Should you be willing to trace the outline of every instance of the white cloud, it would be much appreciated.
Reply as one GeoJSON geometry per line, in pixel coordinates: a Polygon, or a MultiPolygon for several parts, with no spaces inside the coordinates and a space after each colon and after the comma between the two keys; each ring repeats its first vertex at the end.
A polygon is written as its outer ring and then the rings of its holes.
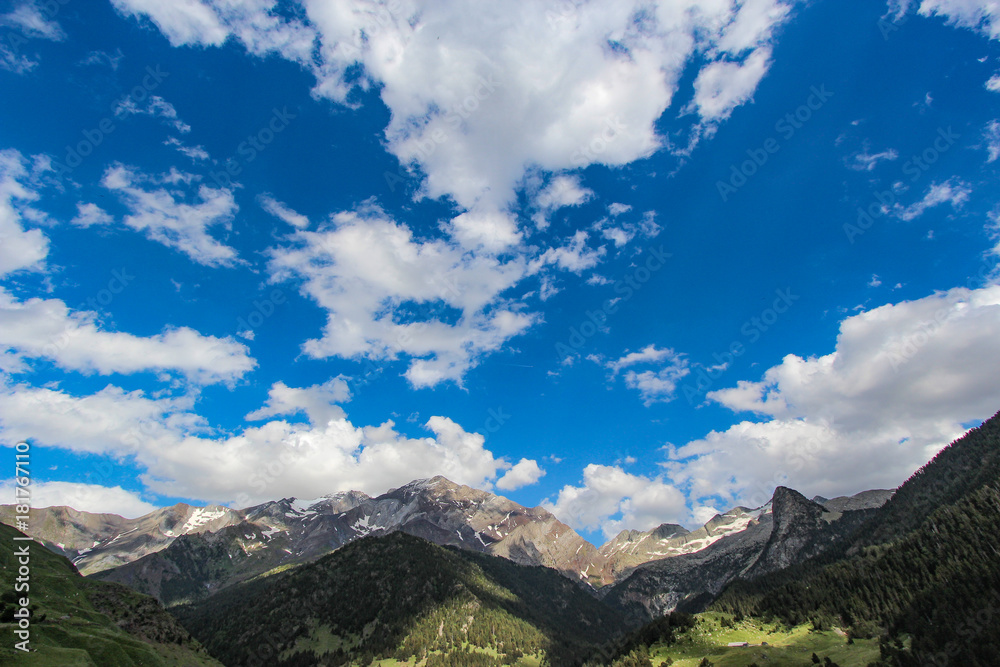
{"type": "Polygon", "coordinates": [[[984,137],[987,143],[986,147],[988,154],[987,162],[991,163],[1000,158],[1000,121],[996,120],[991,120],[986,126],[984,130],[984,137]]]}
{"type": "Polygon", "coordinates": [[[550,180],[548,184],[533,196],[534,204],[539,210],[533,217],[536,226],[540,229],[546,229],[549,224],[549,218],[552,213],[560,208],[572,206],[578,206],[586,202],[594,195],[593,191],[582,186],[579,177],[575,176],[560,175],[550,180]]]}
{"type": "Polygon", "coordinates": [[[304,352],[317,359],[331,356],[395,359],[400,352],[412,358],[406,376],[415,387],[431,386],[446,380],[458,381],[486,353],[497,350],[508,339],[523,332],[537,320],[537,315],[523,312],[503,297],[503,293],[527,275],[528,267],[520,257],[504,262],[485,254],[472,254],[445,240],[418,240],[410,229],[388,218],[381,210],[369,209],[362,213],[346,212],[333,216],[334,227],[320,232],[297,231],[288,247],[274,248],[270,264],[273,280],[302,279],[302,290],[328,312],[328,321],[321,338],[305,342],[304,352]]]}
{"type": "Polygon", "coordinates": [[[271,417],[292,415],[303,411],[313,426],[322,427],[334,419],[344,419],[345,413],[337,404],[350,401],[351,395],[347,382],[341,376],[330,380],[325,383],[304,388],[289,387],[280,381],[273,384],[269,392],[268,400],[265,406],[246,415],[245,419],[253,421],[266,419],[271,417]]]}
{"type": "Polygon", "coordinates": [[[40,63],[30,59],[24,55],[17,53],[7,46],[8,45],[0,40],[0,69],[8,71],[18,75],[24,74],[30,71],[40,63]]]}
{"type": "Polygon", "coordinates": [[[715,121],[727,119],[733,110],[750,99],[770,65],[770,48],[762,47],[753,52],[742,62],[718,61],[705,66],[699,73],[695,83],[695,96],[692,103],[702,118],[708,121],[715,121]]]}
{"type": "Polygon", "coordinates": [[[717,119],[748,98],[767,67],[767,53],[775,28],[787,18],[790,5],[772,0],[703,3],[698,0],[663,0],[655,2],[588,3],[558,7],[543,3],[522,3],[515,9],[412,0],[378,5],[362,0],[332,3],[319,0],[301,0],[308,23],[278,16],[273,0],[206,0],[164,4],[148,0],[114,0],[121,13],[149,17],[174,44],[218,45],[233,36],[255,54],[278,53],[310,70],[318,80],[313,94],[348,104],[351,90],[376,84],[392,117],[385,133],[388,148],[404,166],[418,168],[424,178],[421,196],[450,197],[461,209],[489,215],[506,210],[527,169],[556,173],[593,164],[622,165],[651,154],[663,144],[654,125],[671,103],[685,68],[693,58],[726,59],[724,68],[707,65],[700,78],[704,111],[717,119]],[[752,49],[743,67],[729,61],[752,49]],[[355,77],[359,64],[364,76],[355,77]]]}
{"type": "Polygon", "coordinates": [[[194,403],[189,397],[173,398],[149,398],[141,391],[129,392],[111,385],[93,394],[77,397],[57,389],[31,387],[26,385],[0,386],[0,433],[7,442],[27,440],[40,445],[61,447],[77,452],[106,454],[116,458],[169,448],[188,433],[200,432],[206,429],[204,420],[188,412],[194,403]]]}
{"type": "Polygon", "coordinates": [[[496,486],[498,489],[511,491],[537,483],[540,478],[546,474],[544,470],[540,468],[536,460],[522,458],[519,462],[512,467],[497,481],[496,486]]]}
{"type": "Polygon", "coordinates": [[[111,0],[118,11],[136,16],[143,15],[149,17],[166,36],[174,46],[193,44],[220,45],[225,41],[229,33],[214,9],[207,6],[199,0],[177,0],[167,3],[156,0],[111,0]]]}
{"type": "Polygon", "coordinates": [[[152,95],[142,102],[138,102],[131,96],[122,99],[114,109],[115,114],[122,117],[133,115],[147,115],[163,119],[169,125],[181,133],[189,133],[191,128],[179,118],[176,110],[171,103],[156,95],[152,95]]]}
{"type": "Polygon", "coordinates": [[[34,1],[24,1],[10,12],[0,15],[0,26],[17,28],[27,37],[45,39],[53,41],[61,41],[66,38],[66,34],[57,22],[43,16],[40,6],[34,1]]]}
{"type": "Polygon", "coordinates": [[[924,16],[941,15],[950,25],[977,30],[992,39],[1000,39],[1000,6],[993,0],[922,0],[919,9],[919,13],[924,16]]]}
{"type": "Polygon", "coordinates": [[[678,489],[660,479],[630,474],[616,466],[589,464],[583,471],[583,486],[566,485],[561,489],[555,502],[546,501],[542,504],[559,518],[576,529],[589,530],[600,529],[606,537],[610,538],[625,528],[647,530],[666,522],[679,522],[686,517],[685,497],[678,489]]]}
{"type": "Polygon", "coordinates": [[[38,229],[25,230],[21,221],[25,214],[34,217],[36,212],[25,204],[38,199],[39,194],[24,182],[30,180],[30,174],[24,158],[18,151],[12,149],[0,150],[0,277],[20,270],[40,268],[48,253],[49,239],[38,229]]]}
{"type": "Polygon", "coordinates": [[[992,92],[996,92],[1000,93],[1000,74],[994,74],[985,84],[986,89],[992,92]]]}
{"type": "Polygon", "coordinates": [[[145,232],[148,238],[185,253],[194,261],[207,266],[228,266],[236,262],[236,251],[208,234],[208,229],[220,226],[228,230],[238,208],[231,189],[213,188],[203,184],[197,188],[197,203],[185,203],[191,196],[184,188],[191,187],[200,177],[174,170],[158,177],[141,174],[131,167],[116,163],[106,170],[101,183],[103,187],[117,194],[132,213],[124,218],[123,223],[137,231],[145,232]]]}
{"type": "Polygon", "coordinates": [[[0,438],[12,442],[29,437],[34,444],[119,457],[128,456],[146,472],[139,477],[150,492],[245,506],[278,497],[315,497],[327,493],[357,489],[374,495],[416,479],[441,474],[456,482],[489,490],[498,473],[511,465],[484,448],[484,436],[468,432],[446,417],[434,416],[424,426],[433,435],[414,439],[395,432],[392,420],[377,426],[357,426],[342,416],[320,425],[296,424],[276,420],[231,435],[212,436],[203,419],[190,412],[192,401],[188,398],[148,398],[141,392],[127,392],[112,386],[93,395],[77,397],[61,391],[20,386],[0,391],[0,438]]]}
{"type": "Polygon", "coordinates": [[[609,212],[613,217],[617,217],[622,214],[628,212],[632,210],[632,206],[621,203],[616,202],[609,205],[608,208],[609,212]]]}
{"type": "Polygon", "coordinates": [[[853,169],[861,171],[870,171],[874,170],[880,161],[892,161],[898,159],[898,152],[892,148],[887,150],[873,154],[866,151],[860,152],[852,156],[852,162],[849,166],[853,169]]]}
{"type": "Polygon", "coordinates": [[[709,398],[736,412],[754,412],[766,419],[745,421],[671,450],[666,466],[675,482],[689,485],[692,500],[719,495],[729,503],[756,506],[766,501],[777,484],[788,485],[806,494],[835,495],[896,486],[964,430],[962,424],[990,417],[1000,404],[996,373],[1000,356],[1000,286],[994,285],[975,290],[957,288],[912,301],[889,304],[843,319],[834,352],[821,357],[786,356],[782,363],[767,370],[760,382],[741,382],[735,387],[709,393],[709,398]]]}
{"type": "Polygon", "coordinates": [[[647,407],[657,402],[670,402],[675,396],[678,381],[690,373],[686,360],[680,359],[671,365],[655,371],[649,370],[640,372],[632,371],[627,372],[624,377],[626,386],[639,391],[644,403],[647,407]]]}
{"type": "Polygon", "coordinates": [[[71,221],[72,224],[83,227],[87,227],[95,225],[106,225],[113,222],[113,218],[105,211],[94,203],[84,203],[78,202],[77,207],[78,213],[71,221]]]}
{"type": "Polygon", "coordinates": [[[500,211],[480,210],[476,209],[461,214],[452,219],[445,227],[453,239],[466,249],[474,251],[478,250],[490,254],[498,254],[520,243],[521,235],[517,229],[517,224],[512,215],[500,211]]]}
{"type": "Polygon", "coordinates": [[[309,221],[307,217],[296,212],[283,203],[277,200],[267,192],[257,197],[257,201],[265,211],[276,217],[286,223],[298,229],[306,229],[309,225],[309,221]]]}
{"type": "Polygon", "coordinates": [[[928,209],[943,204],[950,204],[953,209],[961,208],[968,200],[971,191],[971,187],[959,179],[954,178],[941,183],[932,183],[924,197],[919,201],[907,206],[903,206],[897,203],[894,207],[894,215],[904,221],[910,221],[920,216],[928,209]]]}
{"type": "Polygon", "coordinates": [[[171,136],[164,141],[164,145],[173,146],[181,153],[196,162],[209,160],[211,155],[201,146],[188,146],[175,137],[171,136]]]}
{"type": "Polygon", "coordinates": [[[657,348],[655,344],[651,344],[637,352],[628,353],[616,360],[611,361],[606,364],[607,368],[614,374],[627,367],[639,364],[657,363],[666,359],[673,359],[677,357],[676,353],[670,348],[657,348]]]}
{"type": "MultiPolygon", "coordinates": [[[[128,518],[136,518],[157,510],[157,506],[143,500],[138,495],[119,486],[111,487],[82,483],[33,481],[31,487],[32,507],[39,508],[65,506],[84,512],[116,514],[128,518]]],[[[0,491],[7,497],[13,497],[14,485],[12,480],[0,481],[0,491]]]]}
{"type": "Polygon", "coordinates": [[[654,366],[654,369],[642,371],[628,370],[623,377],[627,387],[638,390],[643,401],[647,407],[656,402],[668,402],[674,398],[678,381],[690,373],[687,358],[670,348],[657,348],[653,343],[637,352],[632,352],[605,364],[614,376],[624,369],[639,365],[654,366]]]}
{"type": "MultiPolygon", "coordinates": [[[[95,312],[72,312],[62,300],[36,298],[20,301],[0,288],[0,349],[3,353],[0,363],[8,373],[27,370],[26,359],[46,359],[66,370],[107,375],[115,373],[129,374],[146,371],[178,372],[192,382],[201,383],[233,382],[255,367],[256,363],[249,355],[246,347],[229,337],[204,336],[189,328],[168,328],[158,335],[142,337],[122,332],[109,332],[101,328],[95,312]]],[[[126,287],[129,277],[118,272],[109,285],[120,291],[126,287]]]]}
{"type": "MultiPolygon", "coordinates": [[[[616,248],[622,248],[638,235],[648,238],[656,235],[661,231],[661,227],[656,222],[656,216],[654,211],[646,211],[638,222],[624,222],[616,224],[610,220],[605,218],[594,224],[593,229],[600,232],[602,237],[613,242],[616,248]]],[[[613,216],[621,215],[612,213],[613,216]]]]}
{"type": "Polygon", "coordinates": [[[564,270],[579,274],[584,270],[591,268],[597,265],[606,252],[604,246],[593,248],[587,245],[589,234],[583,230],[578,230],[568,241],[564,246],[549,249],[535,261],[534,266],[541,266],[547,264],[552,264],[564,270]]]}

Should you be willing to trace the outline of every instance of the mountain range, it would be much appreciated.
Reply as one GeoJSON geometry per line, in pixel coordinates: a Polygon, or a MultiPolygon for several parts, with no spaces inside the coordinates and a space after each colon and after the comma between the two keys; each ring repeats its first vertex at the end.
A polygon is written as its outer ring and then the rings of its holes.
{"type": "Polygon", "coordinates": [[[159,599],[213,656],[228,665],[376,664],[391,659],[424,665],[580,665],[646,665],[644,655],[686,650],[731,627],[794,628],[808,622],[813,632],[839,633],[860,646],[856,664],[882,667],[924,664],[941,649],[954,649],[970,665],[993,665],[990,640],[1000,640],[1000,614],[990,592],[1000,590],[1000,563],[994,541],[1000,527],[1000,414],[951,444],[896,491],[874,490],[851,496],[809,499],[790,488],[778,487],[770,501],[759,508],[736,507],[693,531],[667,523],[646,531],[623,531],[598,549],[542,508],[526,508],[494,494],[435,478],[415,481],[374,498],[354,491],[311,500],[284,499],[241,510],[178,505],[132,520],[59,508],[32,510],[32,534],[50,549],[73,560],[93,586],[124,585],[137,591],[126,605],[156,610],[159,599]],[[253,638],[274,637],[262,653],[253,638]],[[955,646],[957,636],[981,637],[955,646]]]}
{"type": "MultiPolygon", "coordinates": [[[[204,598],[228,586],[272,570],[309,562],[362,537],[401,531],[437,544],[503,557],[521,565],[550,567],[588,587],[602,590],[628,577],[638,567],[657,560],[695,563],[741,545],[763,545],[772,527],[772,503],[755,509],[739,507],[717,516],[693,532],[675,524],[663,524],[649,531],[624,531],[598,549],[541,507],[526,508],[503,497],[437,477],[415,481],[374,498],[353,490],[309,500],[287,498],[240,510],[218,506],[194,507],[180,503],[131,520],[109,514],[90,514],[64,507],[33,509],[29,519],[30,533],[49,548],[69,558],[82,573],[100,580],[120,582],[171,605],[204,598]]],[[[837,508],[871,508],[884,503],[892,494],[888,491],[874,491],[826,502],[837,508]]],[[[666,605],[651,606],[649,614],[672,609],[681,599],[703,590],[675,590],[666,605]]],[[[706,590],[713,593],[740,572],[726,570],[722,576],[713,578],[706,590]]],[[[0,521],[11,519],[13,506],[1,506],[0,521]]],[[[828,523],[843,514],[822,509],[828,523]]]]}

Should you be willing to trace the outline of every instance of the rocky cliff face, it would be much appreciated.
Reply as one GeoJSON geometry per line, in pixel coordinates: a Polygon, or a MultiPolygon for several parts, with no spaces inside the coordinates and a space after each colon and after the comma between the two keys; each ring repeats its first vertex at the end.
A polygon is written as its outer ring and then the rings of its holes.
{"type": "Polygon", "coordinates": [[[841,496],[831,499],[827,499],[820,496],[813,497],[812,501],[825,507],[828,511],[835,512],[854,511],[868,509],[876,509],[884,505],[895,494],[894,490],[877,489],[862,492],[852,496],[841,496]]]}
{"type": "Polygon", "coordinates": [[[727,584],[738,578],[749,579],[790,566],[820,553],[853,532],[863,511],[831,512],[791,489],[778,486],[769,504],[755,510],[741,508],[715,518],[704,527],[707,534],[720,526],[742,526],[740,530],[731,530],[701,549],[690,553],[657,559],[635,567],[631,573],[616,584],[598,592],[607,602],[621,608],[638,620],[657,617],[675,609],[693,610],[722,591],[727,584]]]}
{"type": "Polygon", "coordinates": [[[600,548],[599,552],[604,559],[602,570],[602,580],[618,581],[626,577],[637,567],[648,562],[695,553],[705,549],[725,537],[745,531],[763,515],[769,512],[769,504],[755,510],[739,507],[714,517],[702,527],[690,532],[675,524],[663,524],[647,532],[624,531],[600,548]]]}

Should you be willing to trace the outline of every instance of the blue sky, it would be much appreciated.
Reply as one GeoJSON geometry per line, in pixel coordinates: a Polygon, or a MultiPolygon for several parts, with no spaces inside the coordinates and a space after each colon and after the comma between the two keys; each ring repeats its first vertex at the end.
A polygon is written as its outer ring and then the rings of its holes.
{"type": "Polygon", "coordinates": [[[135,515],[177,500],[245,505],[283,496],[311,497],[353,488],[373,494],[434,473],[549,509],[596,543],[625,527],[646,529],[665,521],[695,525],[737,504],[760,506],[778,484],[828,496],[898,485],[949,441],[1000,408],[1000,309],[997,166],[1000,153],[1000,20],[985,3],[966,0],[879,3],[666,0],[656,3],[273,2],[19,1],[5,3],[0,24],[0,442],[32,442],[35,502],[135,515]]]}

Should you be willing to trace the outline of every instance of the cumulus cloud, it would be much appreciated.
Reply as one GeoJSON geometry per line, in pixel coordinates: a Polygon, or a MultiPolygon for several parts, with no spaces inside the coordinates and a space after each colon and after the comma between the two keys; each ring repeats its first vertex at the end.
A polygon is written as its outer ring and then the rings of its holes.
{"type": "MultiPolygon", "coordinates": [[[[31,487],[32,507],[39,508],[66,506],[83,512],[116,514],[128,518],[136,518],[157,510],[158,506],[142,500],[140,496],[119,486],[109,487],[83,483],[33,481],[31,487]]],[[[7,497],[14,497],[14,480],[6,480],[0,483],[0,491],[7,497]]]]}
{"type": "Polygon", "coordinates": [[[720,61],[709,64],[700,71],[695,82],[695,96],[692,103],[703,120],[714,121],[727,119],[734,109],[749,100],[769,67],[771,54],[769,48],[761,47],[755,51],[742,62],[720,61]]]}
{"type": "Polygon", "coordinates": [[[114,221],[113,217],[100,207],[93,203],[87,203],[77,202],[77,214],[71,221],[72,224],[82,227],[88,227],[96,225],[108,225],[114,221]]]}
{"type": "Polygon", "coordinates": [[[202,184],[197,186],[197,202],[188,204],[185,200],[194,199],[189,191],[200,177],[175,170],[159,176],[146,175],[129,166],[114,164],[106,170],[101,182],[102,186],[118,195],[131,212],[123,220],[125,225],[166,246],[183,252],[196,262],[208,266],[230,266],[236,261],[236,251],[212,237],[208,232],[209,228],[220,227],[228,229],[238,209],[232,190],[225,188],[215,188],[202,184]]]}
{"type": "Polygon", "coordinates": [[[585,230],[579,230],[562,246],[549,249],[535,262],[534,266],[542,266],[548,264],[554,265],[563,270],[578,274],[587,269],[592,268],[597,265],[606,252],[604,246],[593,248],[588,245],[589,235],[585,230]]]}
{"type": "Polygon", "coordinates": [[[321,427],[333,420],[344,418],[345,414],[338,404],[350,400],[351,394],[347,383],[341,376],[330,380],[325,383],[304,388],[289,387],[280,381],[272,384],[266,405],[261,408],[246,415],[246,419],[251,421],[267,419],[271,417],[292,415],[301,412],[305,413],[312,425],[321,427]]]}
{"type": "Polygon", "coordinates": [[[30,185],[31,175],[28,164],[21,153],[12,149],[0,150],[0,241],[0,278],[17,270],[36,269],[41,266],[48,253],[49,239],[38,229],[24,229],[23,216],[38,217],[38,212],[30,207],[28,203],[38,199],[39,195],[30,185]]]}
{"type": "Polygon", "coordinates": [[[273,250],[270,264],[273,280],[302,280],[302,290],[329,313],[322,337],[305,342],[303,350],[316,359],[332,356],[395,359],[401,352],[412,358],[405,376],[416,387],[432,386],[447,379],[459,382],[466,371],[477,363],[483,354],[496,350],[510,337],[520,334],[538,320],[536,315],[523,312],[503,297],[503,293],[527,275],[527,263],[519,257],[504,262],[487,254],[466,253],[460,246],[442,239],[421,240],[407,227],[387,217],[381,210],[371,209],[363,213],[345,212],[333,216],[334,227],[319,232],[297,231],[290,244],[273,250]]]}
{"type": "Polygon", "coordinates": [[[584,469],[582,486],[565,485],[560,491],[555,501],[546,500],[543,505],[561,520],[578,530],[601,530],[605,537],[610,538],[624,529],[648,530],[664,522],[679,522],[686,517],[685,497],[678,489],[659,478],[651,478],[629,473],[617,466],[590,464],[584,469]]]}
{"type": "Polygon", "coordinates": [[[445,227],[455,241],[465,249],[490,254],[498,254],[518,244],[523,236],[518,232],[516,220],[511,214],[503,211],[481,210],[477,208],[459,215],[452,219],[445,227]]]}
{"type": "Polygon", "coordinates": [[[478,211],[486,222],[507,209],[527,169],[555,173],[595,164],[622,165],[649,155],[664,144],[654,125],[672,102],[684,69],[695,57],[708,60],[699,77],[697,107],[705,118],[721,119],[749,98],[766,70],[775,29],[788,18],[790,4],[773,0],[704,3],[694,0],[581,4],[556,7],[542,3],[524,3],[516,9],[413,0],[376,6],[365,0],[335,3],[301,0],[302,13],[278,11],[275,0],[251,0],[237,4],[223,0],[187,0],[167,5],[149,0],[114,0],[121,14],[149,18],[174,45],[219,46],[228,39],[238,40],[254,55],[275,53],[308,69],[317,79],[313,94],[351,105],[351,90],[376,84],[391,116],[385,132],[387,150],[423,177],[420,196],[451,198],[463,211],[478,211]]]}
{"type": "MultiPolygon", "coordinates": [[[[62,369],[104,375],[116,373],[128,374],[146,371],[177,372],[193,382],[204,384],[223,382],[232,383],[257,365],[246,347],[229,337],[221,338],[203,335],[187,327],[171,327],[154,336],[142,337],[127,333],[106,331],[100,325],[95,312],[72,312],[62,300],[33,298],[22,302],[0,288],[0,368],[9,372],[27,371],[26,359],[46,359],[62,369]]],[[[124,289],[130,277],[118,271],[114,277],[117,290],[124,289]]]]}
{"type": "Polygon", "coordinates": [[[673,358],[677,356],[675,352],[669,348],[657,348],[655,344],[651,344],[639,351],[627,353],[619,359],[610,361],[605,365],[614,375],[624,368],[638,364],[651,363],[657,363],[666,359],[673,358]]]}
{"type": "MultiPolygon", "coordinates": [[[[328,493],[357,489],[374,495],[417,478],[444,475],[453,481],[479,488],[490,488],[498,473],[511,465],[484,448],[484,436],[468,432],[447,417],[433,416],[424,424],[430,436],[413,438],[397,433],[391,420],[377,426],[357,426],[344,417],[335,417],[322,424],[295,424],[279,419],[229,435],[216,435],[193,410],[192,398],[156,398],[110,386],[94,395],[74,396],[62,390],[5,386],[0,393],[0,438],[11,443],[29,437],[34,444],[132,459],[144,472],[139,478],[150,492],[246,506],[277,497],[314,497],[328,493]]],[[[524,464],[514,476],[529,477],[529,464],[524,464]]],[[[274,405],[272,413],[288,408],[274,405]]]]}
{"type": "Polygon", "coordinates": [[[614,376],[624,369],[636,366],[652,366],[652,369],[638,371],[629,369],[624,375],[624,380],[627,387],[638,390],[643,401],[647,407],[657,402],[668,402],[674,398],[678,381],[690,373],[688,362],[685,356],[676,352],[670,348],[657,348],[655,344],[651,344],[639,351],[628,353],[616,360],[609,361],[605,364],[614,376]]]}
{"type": "Polygon", "coordinates": [[[546,474],[544,470],[540,468],[536,460],[522,458],[518,463],[514,465],[497,481],[496,486],[498,489],[511,491],[537,483],[540,478],[546,474]]]}
{"type": "MultiPolygon", "coordinates": [[[[306,343],[307,354],[391,358],[402,352],[415,358],[406,375],[416,387],[460,379],[482,353],[494,350],[539,318],[510,307],[500,294],[523,277],[538,275],[542,299],[556,290],[546,268],[580,273],[597,265],[607,253],[585,230],[576,230],[561,246],[536,248],[525,243],[534,230],[523,229],[511,210],[522,191],[537,210],[536,227],[545,228],[548,214],[560,207],[579,205],[592,195],[570,171],[596,164],[620,166],[652,154],[666,143],[655,126],[673,101],[683,74],[694,59],[703,64],[695,97],[704,118],[721,119],[750,97],[767,68],[775,29],[786,20],[791,4],[770,0],[704,3],[695,0],[551,5],[524,2],[516,9],[413,0],[377,5],[361,0],[334,3],[300,0],[300,11],[287,11],[272,0],[187,0],[166,6],[149,0],[114,0],[119,13],[151,21],[175,45],[217,46],[234,39],[255,55],[278,54],[311,72],[316,80],[313,94],[349,106],[356,103],[352,91],[375,87],[390,113],[383,144],[402,166],[422,178],[416,197],[440,198],[456,206],[454,216],[441,224],[445,242],[409,239],[391,250],[402,252],[403,272],[389,268],[388,275],[408,273],[413,266],[440,263],[430,275],[445,273],[455,287],[490,296],[470,309],[462,298],[426,294],[422,279],[400,290],[382,278],[344,270],[348,260],[331,242],[353,234],[362,225],[335,221],[339,229],[314,237],[298,237],[305,247],[275,252],[275,274],[304,279],[306,291],[331,314],[323,338],[306,343]],[[344,285],[363,282],[361,307],[346,303],[344,285]],[[338,255],[331,266],[319,267],[322,256],[338,255]],[[455,260],[458,250],[469,253],[470,259],[455,260]],[[434,308],[455,309],[440,317],[434,308]],[[545,187],[531,189],[533,176],[545,187]]],[[[644,217],[640,223],[605,224],[593,235],[621,247],[637,235],[657,232],[655,221],[644,217]]],[[[200,243],[186,249],[203,263],[230,261],[204,252],[221,248],[203,230],[212,219],[199,220],[200,243]]],[[[373,249],[410,231],[395,222],[384,238],[372,228],[363,242],[373,249]]],[[[202,188],[205,204],[225,204],[228,191],[202,188]]],[[[294,225],[299,218],[277,215],[294,225]]]]}
{"type": "Polygon", "coordinates": [[[755,382],[741,381],[734,387],[709,393],[709,398],[737,413],[753,413],[760,416],[670,450],[666,468],[677,483],[685,484],[694,500],[719,495],[729,504],[760,505],[769,498],[776,484],[788,485],[806,494],[835,495],[896,486],[964,430],[964,425],[991,416],[1000,405],[1000,392],[994,375],[1000,356],[1000,286],[991,285],[975,290],[957,288],[915,300],[886,305],[843,319],[834,351],[824,356],[805,358],[790,354],[755,382]]]}
{"type": "Polygon", "coordinates": [[[578,206],[589,200],[594,194],[592,190],[582,186],[579,177],[565,175],[561,175],[554,178],[534,196],[534,205],[539,209],[532,219],[540,230],[548,227],[550,214],[563,207],[578,206]]]}

